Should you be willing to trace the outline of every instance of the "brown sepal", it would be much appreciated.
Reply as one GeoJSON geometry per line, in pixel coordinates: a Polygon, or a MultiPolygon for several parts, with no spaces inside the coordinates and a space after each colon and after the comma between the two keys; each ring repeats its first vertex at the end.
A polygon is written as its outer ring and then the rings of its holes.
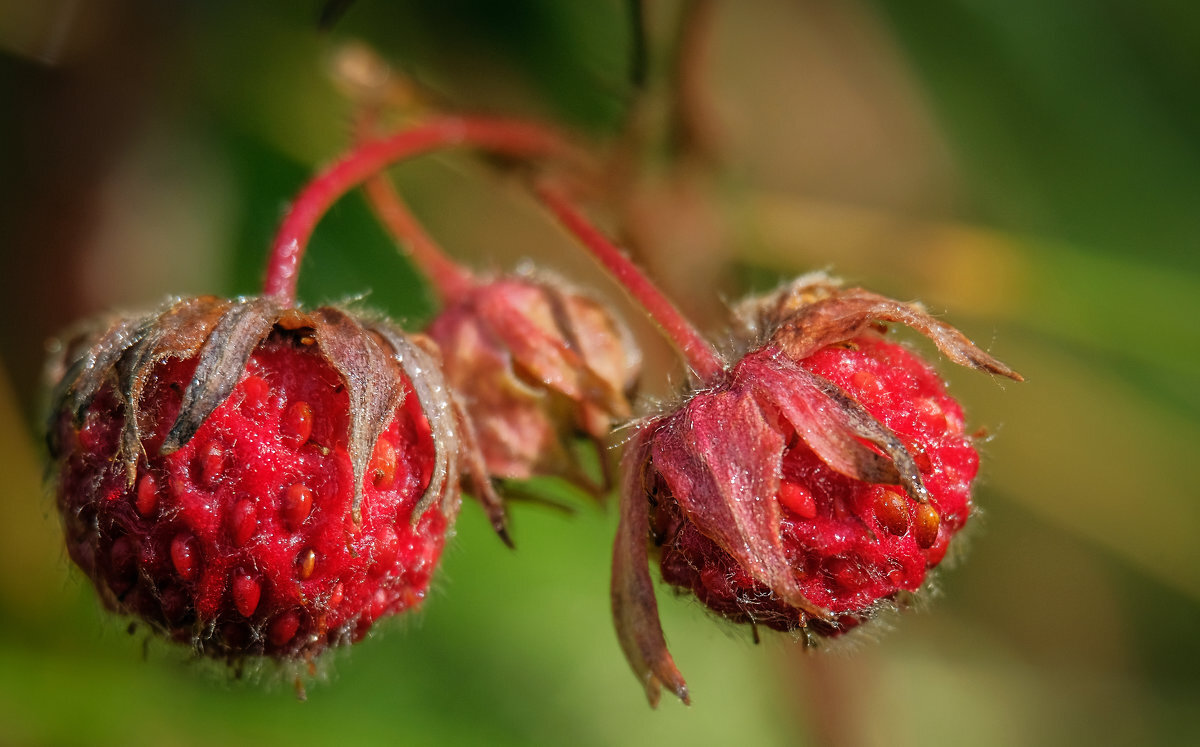
{"type": "Polygon", "coordinates": [[[1020,381],[1024,378],[1005,364],[980,349],[957,329],[936,319],[918,305],[900,302],[859,288],[842,289],[837,281],[822,274],[804,276],[772,294],[743,303],[738,310],[743,322],[761,333],[795,360],[801,360],[826,346],[851,339],[881,322],[901,323],[912,328],[932,340],[941,352],[957,364],[1020,381]]]}
{"type": "Polygon", "coordinates": [[[364,480],[368,463],[379,437],[404,399],[405,391],[394,367],[393,357],[348,313],[333,307],[321,307],[310,312],[314,336],[319,347],[346,384],[349,400],[349,415],[348,449],[354,474],[355,494],[352,506],[352,519],[356,525],[360,523],[364,480]]]}
{"type": "Polygon", "coordinates": [[[392,357],[407,377],[419,404],[429,424],[434,447],[434,463],[429,485],[411,513],[414,525],[429,507],[440,498],[443,502],[442,511],[448,514],[452,511],[450,504],[459,493],[455,476],[459,473],[459,431],[451,393],[445,383],[436,346],[425,336],[411,336],[386,323],[370,324],[370,329],[384,339],[392,349],[392,357]]]}
{"type": "Polygon", "coordinates": [[[162,454],[172,453],[188,442],[213,411],[227,398],[239,381],[254,350],[269,335],[280,309],[271,298],[251,298],[228,307],[212,329],[198,355],[198,362],[191,381],[184,392],[178,416],[167,435],[160,450],[162,454]]]}

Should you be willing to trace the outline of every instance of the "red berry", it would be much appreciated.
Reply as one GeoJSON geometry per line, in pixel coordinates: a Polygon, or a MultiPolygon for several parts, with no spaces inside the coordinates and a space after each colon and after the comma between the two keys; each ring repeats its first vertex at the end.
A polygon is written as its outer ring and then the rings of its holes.
{"type": "Polygon", "coordinates": [[[647,564],[646,535],[656,550],[664,581],[690,592],[716,613],[732,621],[805,632],[805,641],[843,633],[918,591],[971,513],[970,489],[979,459],[964,428],[962,412],[934,371],[914,353],[882,338],[882,322],[902,322],[929,336],[949,358],[964,365],[1021,380],[1017,374],[920,309],[856,289],[842,290],[823,276],[810,276],[779,292],[741,306],[741,320],[757,346],[725,369],[714,356],[695,360],[713,370],[700,389],[674,411],[642,422],[625,455],[621,515],[614,557],[613,604],[619,640],[653,704],[665,685],[686,701],[687,688],[665,647],[647,564]]]}
{"type": "MultiPolygon", "coordinates": [[[[726,618],[786,630],[809,626],[820,634],[835,634],[869,616],[877,604],[920,589],[929,567],[937,564],[927,553],[938,533],[939,513],[948,516],[946,532],[955,534],[970,516],[970,487],[979,459],[962,427],[961,411],[932,370],[907,349],[873,336],[860,336],[849,346],[827,346],[800,363],[801,367],[837,385],[913,451],[919,449],[929,458],[929,467],[919,471],[929,498],[923,503],[897,489],[849,477],[829,466],[802,438],[777,453],[782,477],[778,538],[808,609],[789,603],[751,573],[740,583],[718,592],[703,583],[703,571],[715,567],[729,577],[739,577],[740,563],[693,523],[671,498],[684,480],[676,463],[681,438],[698,438],[711,421],[707,420],[710,400],[743,396],[736,387],[758,373],[758,367],[784,365],[770,348],[747,356],[733,370],[729,387],[696,395],[685,409],[665,422],[655,440],[654,464],[663,477],[657,498],[655,523],[662,527],[661,566],[665,582],[691,590],[700,600],[726,618]],[[929,399],[953,415],[958,428],[932,428],[919,416],[921,404],[929,399]],[[795,511],[794,491],[801,489],[813,497],[814,510],[795,511]],[[826,623],[814,609],[828,610],[826,623]]],[[[766,392],[749,394],[771,419],[781,420],[780,442],[789,435],[790,424],[766,392]]]]}
{"type": "Polygon", "coordinates": [[[457,479],[452,473],[453,422],[434,361],[385,324],[361,323],[339,309],[284,310],[263,299],[233,302],[203,298],[181,301],[147,316],[114,322],[90,340],[80,340],[66,349],[51,424],[51,447],[58,466],[57,500],[71,557],[92,580],[107,607],[135,617],[206,655],[234,660],[258,654],[276,658],[310,658],[330,646],[362,638],[378,617],[402,611],[422,601],[458,506],[457,479]],[[378,480],[367,468],[371,454],[386,454],[388,480],[378,480]],[[383,563],[377,548],[382,537],[393,549],[383,563]]]}

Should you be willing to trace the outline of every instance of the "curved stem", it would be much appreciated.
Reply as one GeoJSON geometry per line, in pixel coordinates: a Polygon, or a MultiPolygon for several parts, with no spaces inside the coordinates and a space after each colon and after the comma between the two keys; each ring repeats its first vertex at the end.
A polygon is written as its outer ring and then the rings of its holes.
{"type": "Polygon", "coordinates": [[[361,144],[310,182],[292,204],[276,235],[268,262],[264,293],[286,306],[294,305],[299,262],[317,222],[337,199],[382,169],[398,161],[441,148],[468,146],[503,155],[520,157],[573,156],[574,151],[565,140],[543,126],[523,121],[480,117],[442,117],[394,134],[361,144]]]}
{"type": "Polygon", "coordinates": [[[693,371],[707,386],[715,383],[724,370],[724,364],[715,350],[673,304],[625,254],[615,246],[593,225],[582,214],[561,191],[542,183],[535,187],[536,194],[566,228],[583,243],[597,260],[644,309],[678,348],[693,371]]]}

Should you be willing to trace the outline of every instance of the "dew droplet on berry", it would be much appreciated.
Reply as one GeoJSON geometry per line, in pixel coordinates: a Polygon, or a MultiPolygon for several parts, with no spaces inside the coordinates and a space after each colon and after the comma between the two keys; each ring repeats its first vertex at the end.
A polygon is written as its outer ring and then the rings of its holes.
{"type": "Polygon", "coordinates": [[[235,545],[244,546],[255,534],[257,527],[257,509],[254,502],[248,498],[244,498],[235,504],[230,517],[230,534],[235,545]]]}
{"type": "Polygon", "coordinates": [[[927,503],[917,505],[913,530],[918,546],[925,549],[932,547],[937,539],[940,525],[940,517],[936,509],[927,503]]]}
{"type": "Polygon", "coordinates": [[[909,507],[907,498],[896,490],[884,489],[879,494],[875,503],[875,515],[885,530],[894,535],[901,536],[909,530],[909,507]]]}
{"type": "Polygon", "coordinates": [[[309,516],[313,504],[314,494],[312,489],[301,483],[296,483],[289,486],[285,493],[283,503],[283,518],[288,528],[294,531],[302,525],[309,516]]]}
{"type": "Polygon", "coordinates": [[[312,576],[315,569],[316,561],[316,552],[311,548],[307,548],[298,555],[296,563],[297,573],[299,580],[307,580],[312,576]]]}
{"type": "Polygon", "coordinates": [[[298,448],[308,441],[311,436],[313,427],[313,412],[311,406],[306,401],[298,401],[291,404],[284,413],[281,429],[281,437],[284,444],[292,448],[298,448]]]}
{"type": "Polygon", "coordinates": [[[138,482],[135,497],[135,508],[141,516],[148,517],[155,511],[158,501],[157,483],[153,475],[148,473],[142,476],[138,482]]]}
{"type": "Polygon", "coordinates": [[[387,440],[379,439],[371,464],[371,471],[373,475],[373,483],[377,489],[386,489],[392,487],[395,481],[397,468],[397,457],[395,447],[387,440]]]}
{"type": "Polygon", "coordinates": [[[180,577],[186,581],[194,580],[199,569],[199,559],[193,538],[186,534],[179,534],[172,539],[170,550],[172,563],[180,577]]]}
{"type": "Polygon", "coordinates": [[[299,619],[295,612],[289,611],[280,615],[271,625],[268,633],[270,642],[277,647],[282,647],[292,640],[299,628],[299,619]]]}
{"type": "Polygon", "coordinates": [[[816,517],[817,511],[815,499],[811,492],[803,486],[791,481],[785,480],[781,482],[778,497],[779,503],[804,520],[810,520],[816,517]]]}
{"type": "Polygon", "coordinates": [[[244,571],[238,571],[233,578],[232,591],[234,604],[241,615],[248,618],[254,613],[260,601],[261,589],[259,582],[244,571]]]}

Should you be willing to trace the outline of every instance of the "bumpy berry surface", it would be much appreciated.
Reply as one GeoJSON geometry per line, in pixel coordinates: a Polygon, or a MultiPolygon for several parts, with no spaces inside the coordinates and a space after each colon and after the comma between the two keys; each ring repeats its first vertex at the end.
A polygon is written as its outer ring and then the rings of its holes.
{"type": "Polygon", "coordinates": [[[447,531],[447,517],[435,504],[413,523],[412,513],[430,480],[434,456],[428,424],[411,392],[379,439],[366,474],[360,526],[351,520],[354,474],[347,449],[348,395],[338,375],[318,352],[273,336],[254,352],[238,385],[182,449],[163,457],[158,451],[180,408],[181,397],[197,361],[169,358],[155,364],[141,404],[142,453],[131,489],[117,453],[125,412],[110,385],[99,391],[78,428],[64,415],[57,426],[64,453],[57,490],[70,556],[94,582],[107,607],[136,617],[207,655],[238,660],[247,655],[292,658],[310,657],[329,646],[360,639],[378,618],[413,607],[424,598],[447,531]]]}
{"type": "Polygon", "coordinates": [[[793,435],[783,457],[783,486],[776,498],[784,509],[781,531],[784,547],[807,600],[834,613],[836,623],[808,619],[771,593],[685,518],[670,495],[659,490],[652,522],[661,546],[661,570],[666,583],[689,590],[714,612],[737,622],[756,622],[783,631],[805,625],[816,634],[833,635],[863,622],[876,606],[922,586],[928,570],[942,562],[952,537],[963,527],[971,512],[970,487],[978,468],[978,455],[965,433],[961,407],[947,393],[938,374],[908,349],[873,336],[856,337],[851,343],[825,347],[801,362],[804,367],[837,384],[898,436],[914,456],[932,500],[923,506],[906,495],[900,487],[859,482],[834,471],[793,435]]]}

